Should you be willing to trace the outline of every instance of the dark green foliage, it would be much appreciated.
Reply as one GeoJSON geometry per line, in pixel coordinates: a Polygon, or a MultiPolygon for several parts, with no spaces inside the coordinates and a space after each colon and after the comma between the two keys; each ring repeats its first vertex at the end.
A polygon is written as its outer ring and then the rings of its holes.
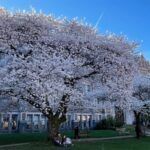
{"type": "Polygon", "coordinates": [[[95,129],[99,130],[97,129],[110,129],[114,127],[114,123],[113,120],[103,119],[99,122],[98,122],[95,128],[95,129]]]}
{"type": "Polygon", "coordinates": [[[123,121],[119,120],[115,120],[115,128],[119,128],[123,127],[124,123],[123,121]]]}
{"type": "Polygon", "coordinates": [[[99,122],[97,124],[95,128],[95,129],[99,130],[97,129],[114,129],[120,127],[122,127],[124,124],[124,122],[113,118],[111,117],[106,118],[108,119],[103,119],[99,122]]]}

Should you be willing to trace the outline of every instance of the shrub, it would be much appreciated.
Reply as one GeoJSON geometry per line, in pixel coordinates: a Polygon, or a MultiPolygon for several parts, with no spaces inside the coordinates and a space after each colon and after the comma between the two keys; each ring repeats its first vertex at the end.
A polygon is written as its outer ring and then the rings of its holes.
{"type": "Polygon", "coordinates": [[[97,123],[96,127],[94,128],[97,129],[110,129],[114,128],[114,123],[115,123],[113,118],[111,117],[110,117],[106,119],[103,119],[97,123]]]}
{"type": "Polygon", "coordinates": [[[119,120],[115,120],[115,127],[118,128],[123,127],[124,123],[124,122],[119,120]]]}
{"type": "Polygon", "coordinates": [[[102,129],[113,129],[121,127],[124,125],[124,122],[119,120],[117,120],[111,117],[106,118],[108,119],[103,119],[97,123],[95,129],[99,130],[102,129]]]}

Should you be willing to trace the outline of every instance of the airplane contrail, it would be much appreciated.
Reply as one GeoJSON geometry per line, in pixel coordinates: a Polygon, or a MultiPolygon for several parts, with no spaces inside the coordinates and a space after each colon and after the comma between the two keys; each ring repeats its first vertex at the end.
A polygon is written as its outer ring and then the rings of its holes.
{"type": "Polygon", "coordinates": [[[102,19],[103,15],[103,13],[101,13],[95,25],[95,27],[96,29],[102,19]]]}

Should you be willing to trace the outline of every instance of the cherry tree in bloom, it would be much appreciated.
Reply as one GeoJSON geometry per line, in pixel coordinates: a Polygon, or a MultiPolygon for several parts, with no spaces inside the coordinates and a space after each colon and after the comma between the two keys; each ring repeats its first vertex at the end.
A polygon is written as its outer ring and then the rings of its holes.
{"type": "Polygon", "coordinates": [[[102,35],[97,33],[95,29],[88,26],[75,20],[57,19],[52,16],[46,16],[43,14],[38,14],[34,12],[26,13],[19,13],[21,12],[11,13],[2,9],[0,12],[0,86],[0,95],[6,95],[12,98],[13,101],[24,101],[32,105],[45,115],[48,119],[51,130],[49,130],[50,137],[53,138],[58,130],[60,124],[64,122],[66,118],[66,114],[68,110],[70,111],[76,108],[79,112],[84,109],[94,110],[96,106],[94,105],[92,99],[90,101],[84,98],[84,94],[77,88],[80,83],[83,82],[99,83],[99,87],[105,87],[110,93],[108,98],[112,99],[113,96],[117,101],[119,96],[119,100],[117,103],[123,104],[127,101],[126,97],[131,93],[131,82],[136,68],[134,64],[134,50],[137,45],[133,42],[128,42],[125,38],[113,35],[102,35]]]}
{"type": "Polygon", "coordinates": [[[141,137],[140,136],[141,128],[141,116],[144,115],[149,115],[150,113],[150,74],[140,74],[134,77],[136,78],[133,81],[133,88],[134,86],[133,93],[133,98],[131,100],[131,108],[133,109],[135,117],[136,124],[136,128],[137,138],[141,137]]]}

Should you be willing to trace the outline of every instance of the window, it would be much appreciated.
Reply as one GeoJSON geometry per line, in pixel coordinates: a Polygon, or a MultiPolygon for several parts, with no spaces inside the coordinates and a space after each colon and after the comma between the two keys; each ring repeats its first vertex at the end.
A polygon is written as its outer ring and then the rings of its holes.
{"type": "Polygon", "coordinates": [[[34,125],[34,129],[38,129],[39,127],[39,116],[40,118],[39,114],[35,115],[34,114],[33,121],[34,125]]]}
{"type": "Polygon", "coordinates": [[[41,128],[44,129],[46,128],[46,117],[43,115],[41,115],[41,128]]]}
{"type": "Polygon", "coordinates": [[[81,121],[81,115],[78,115],[77,117],[77,121],[81,121]]]}
{"type": "Polygon", "coordinates": [[[87,93],[91,91],[91,85],[85,85],[85,90],[87,93]]]}
{"type": "Polygon", "coordinates": [[[97,99],[97,103],[100,104],[101,100],[99,96],[97,99]]]}
{"type": "Polygon", "coordinates": [[[98,121],[99,119],[99,121],[102,120],[102,115],[99,115],[98,121]]]}
{"type": "Polygon", "coordinates": [[[3,129],[8,130],[9,126],[9,115],[3,115],[3,119],[2,126],[3,129]]]}
{"type": "Polygon", "coordinates": [[[70,127],[71,127],[71,115],[67,115],[67,126],[70,127]]]}
{"type": "Polygon", "coordinates": [[[67,121],[71,121],[71,115],[67,115],[67,121]]]}
{"type": "Polygon", "coordinates": [[[97,103],[100,104],[104,105],[105,99],[104,97],[97,97],[97,103]]]}
{"type": "Polygon", "coordinates": [[[104,114],[105,114],[105,109],[102,109],[101,113],[104,114]]]}
{"type": "Polygon", "coordinates": [[[17,114],[12,114],[12,130],[16,130],[17,128],[18,116],[17,114]]]}
{"type": "Polygon", "coordinates": [[[82,121],[86,121],[86,115],[83,115],[82,117],[82,121]]]}
{"type": "Polygon", "coordinates": [[[88,115],[87,118],[88,121],[92,120],[92,116],[90,115],[88,115]]]}
{"type": "Polygon", "coordinates": [[[26,114],[24,113],[22,113],[22,120],[25,120],[26,118],[26,114]]]}
{"type": "Polygon", "coordinates": [[[33,115],[31,114],[27,114],[27,129],[31,129],[32,127],[33,115]]]}

